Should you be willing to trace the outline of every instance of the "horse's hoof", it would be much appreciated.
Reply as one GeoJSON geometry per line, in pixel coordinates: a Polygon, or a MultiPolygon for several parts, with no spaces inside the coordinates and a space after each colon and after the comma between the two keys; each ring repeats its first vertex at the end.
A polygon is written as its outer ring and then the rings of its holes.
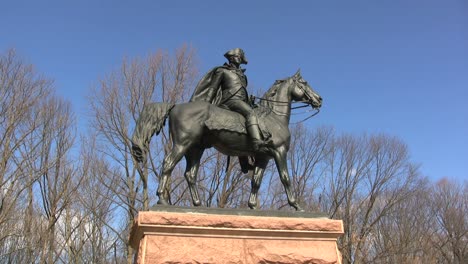
{"type": "Polygon", "coordinates": [[[197,207],[201,205],[201,201],[199,200],[194,200],[193,203],[193,205],[197,207]]]}
{"type": "Polygon", "coordinates": [[[294,209],[298,212],[305,212],[305,210],[301,208],[297,202],[295,201],[289,203],[291,207],[296,208],[294,209]]]}
{"type": "Polygon", "coordinates": [[[157,204],[162,205],[171,205],[168,203],[169,202],[163,199],[159,199],[157,203],[157,204]]]}
{"type": "Polygon", "coordinates": [[[255,203],[251,203],[249,202],[248,204],[249,208],[254,210],[258,209],[257,204],[255,203]]]}
{"type": "Polygon", "coordinates": [[[305,210],[299,206],[297,205],[295,206],[294,206],[296,210],[296,212],[305,212],[305,210]]]}

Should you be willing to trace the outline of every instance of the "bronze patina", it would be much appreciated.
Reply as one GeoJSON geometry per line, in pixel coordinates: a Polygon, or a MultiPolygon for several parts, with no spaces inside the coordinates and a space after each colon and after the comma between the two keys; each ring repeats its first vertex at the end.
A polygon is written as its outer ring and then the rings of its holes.
{"type": "Polygon", "coordinates": [[[145,162],[151,137],[162,129],[167,118],[169,119],[169,129],[172,136],[173,147],[163,161],[162,171],[157,193],[159,199],[158,204],[169,205],[169,198],[164,190],[167,189],[168,180],[176,164],[185,156],[187,166],[184,174],[189,186],[193,204],[197,206],[201,205],[197,187],[197,176],[201,157],[205,149],[213,147],[226,155],[242,157],[253,157],[251,188],[248,206],[253,209],[257,208],[258,204],[257,194],[261,184],[264,172],[269,160],[274,159],[282,183],[285,189],[289,205],[298,210],[302,210],[291,191],[290,180],[286,157],[290,143],[290,132],[288,127],[291,113],[291,105],[293,101],[306,103],[313,108],[320,108],[322,104],[322,99],[302,77],[299,71],[291,77],[276,81],[261,99],[260,105],[255,106],[248,100],[247,85],[247,79],[239,65],[247,63],[243,49],[234,49],[227,52],[225,56],[229,62],[222,66],[216,67],[207,73],[198,84],[190,102],[181,104],[159,103],[152,103],[145,106],[139,118],[132,138],[133,146],[132,152],[136,161],[145,162]]]}

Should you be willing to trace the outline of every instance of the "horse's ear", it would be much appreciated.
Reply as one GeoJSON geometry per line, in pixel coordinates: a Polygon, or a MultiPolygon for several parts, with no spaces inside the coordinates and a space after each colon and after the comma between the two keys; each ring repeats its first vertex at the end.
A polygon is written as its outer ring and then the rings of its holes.
{"type": "Polygon", "coordinates": [[[295,78],[299,78],[301,76],[300,69],[298,69],[294,76],[295,78]]]}

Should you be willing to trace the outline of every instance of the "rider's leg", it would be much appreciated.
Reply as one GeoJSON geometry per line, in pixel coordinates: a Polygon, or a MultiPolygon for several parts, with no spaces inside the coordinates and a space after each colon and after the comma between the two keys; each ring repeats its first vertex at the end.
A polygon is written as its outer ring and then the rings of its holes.
{"type": "Polygon", "coordinates": [[[251,114],[252,110],[253,110],[251,106],[242,100],[232,99],[223,103],[227,108],[233,111],[237,112],[241,114],[245,117],[247,118],[247,116],[251,114]]]}
{"type": "Polygon", "coordinates": [[[230,100],[224,104],[231,110],[240,113],[246,118],[246,126],[247,132],[252,141],[254,150],[257,150],[268,145],[268,143],[263,140],[259,126],[258,119],[256,115],[250,105],[245,102],[241,100],[230,100]]]}
{"type": "Polygon", "coordinates": [[[262,139],[261,135],[257,116],[253,113],[251,113],[246,119],[246,128],[249,135],[252,140],[254,150],[259,150],[261,147],[266,145],[266,144],[262,139]]]}

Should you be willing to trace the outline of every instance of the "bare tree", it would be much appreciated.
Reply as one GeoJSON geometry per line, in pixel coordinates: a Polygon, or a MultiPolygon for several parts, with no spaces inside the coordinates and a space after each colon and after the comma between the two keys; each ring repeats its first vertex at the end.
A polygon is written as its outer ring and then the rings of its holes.
{"type": "Polygon", "coordinates": [[[117,243],[121,247],[119,242],[125,239],[120,234],[112,223],[118,218],[115,208],[117,207],[113,200],[113,191],[107,186],[113,186],[118,179],[109,175],[112,173],[109,163],[104,159],[103,155],[97,152],[96,147],[95,137],[90,136],[87,138],[81,138],[82,145],[80,157],[79,173],[82,177],[82,181],[78,190],[79,194],[72,210],[73,214],[69,224],[71,227],[70,238],[67,244],[67,253],[69,257],[69,262],[76,263],[121,263],[121,255],[116,259],[117,251],[117,243]]]}
{"type": "Polygon", "coordinates": [[[410,162],[406,145],[398,139],[382,135],[369,137],[365,136],[357,137],[348,135],[339,137],[332,142],[330,153],[326,160],[327,174],[328,178],[323,188],[324,190],[322,207],[331,217],[344,220],[345,234],[341,239],[339,244],[343,254],[344,263],[363,263],[370,255],[368,246],[373,235],[375,235],[377,223],[390,212],[392,208],[412,195],[417,186],[420,178],[416,167],[410,162]]]}
{"type": "Polygon", "coordinates": [[[217,207],[221,208],[240,207],[247,207],[248,198],[250,187],[250,182],[249,175],[243,173],[240,168],[237,157],[228,157],[214,149],[205,150],[205,157],[201,162],[201,168],[199,174],[199,189],[202,190],[201,195],[202,200],[204,200],[207,207],[217,207]]]}
{"type": "MultiPolygon", "coordinates": [[[[287,158],[289,165],[292,185],[295,196],[301,205],[308,211],[314,211],[318,210],[321,199],[320,195],[322,183],[325,179],[325,160],[330,150],[329,145],[334,138],[334,133],[332,128],[328,127],[322,127],[314,129],[305,127],[303,123],[294,125],[291,129],[291,143],[287,158]]],[[[268,183],[264,190],[265,200],[265,207],[272,209],[279,209],[290,210],[288,204],[284,202],[284,189],[278,178],[276,170],[270,164],[270,168],[266,170],[265,177],[268,183]]]]}
{"type": "MultiPolygon", "coordinates": [[[[156,81],[155,77],[158,70],[159,59],[160,55],[156,54],[148,60],[149,65],[145,68],[136,60],[130,63],[123,61],[121,73],[113,73],[105,79],[100,81],[100,86],[93,89],[93,97],[90,97],[91,109],[93,113],[93,125],[102,144],[97,147],[108,156],[109,161],[113,163],[115,175],[119,176],[119,181],[114,185],[106,186],[113,191],[114,201],[126,214],[127,229],[129,228],[138,210],[148,206],[148,196],[146,191],[143,198],[138,198],[142,183],[147,188],[147,174],[140,178],[132,162],[130,137],[132,126],[145,102],[151,98],[156,86],[156,81]]],[[[133,250],[128,245],[126,249],[130,263],[133,250]]],[[[129,239],[124,237],[125,242],[129,239]]]]}
{"type": "Polygon", "coordinates": [[[468,185],[466,181],[462,184],[446,179],[443,179],[436,183],[431,194],[432,195],[431,204],[431,212],[435,220],[433,232],[431,235],[432,248],[437,250],[438,255],[436,260],[446,263],[467,263],[468,259],[468,185]]]}
{"type": "MultiPolygon", "coordinates": [[[[162,136],[152,141],[147,163],[136,165],[130,153],[131,146],[130,135],[141,110],[146,104],[156,101],[179,103],[187,100],[197,75],[194,49],[184,46],[172,53],[161,51],[141,59],[124,59],[120,69],[101,79],[90,96],[93,131],[80,140],[81,147],[75,141],[75,120],[69,103],[54,95],[52,81],[37,74],[31,65],[24,63],[12,50],[0,56],[0,263],[129,263],[133,261],[133,253],[128,242],[129,231],[137,211],[148,209],[159,177],[161,162],[171,145],[171,139],[167,129],[163,129],[162,136]]],[[[411,162],[406,145],[399,139],[385,135],[336,135],[331,128],[310,129],[301,124],[292,128],[291,146],[288,158],[294,192],[303,206],[309,210],[321,209],[331,217],[344,220],[346,234],[338,241],[344,263],[468,263],[468,184],[445,179],[433,184],[419,175],[418,167],[411,162]]],[[[202,198],[209,207],[245,207],[250,190],[249,175],[241,174],[237,159],[227,163],[226,157],[214,150],[207,150],[200,166],[199,184],[202,198]]],[[[261,191],[261,208],[284,209],[284,192],[273,164],[266,168],[264,185],[261,191]]],[[[173,204],[188,205],[192,203],[181,166],[173,171],[172,183],[168,191],[173,204]]]]}
{"type": "Polygon", "coordinates": [[[41,262],[54,263],[61,257],[63,248],[62,246],[56,247],[65,242],[64,234],[60,234],[57,226],[64,224],[64,213],[74,201],[76,190],[80,182],[79,176],[76,172],[69,155],[75,139],[73,126],[74,122],[70,108],[70,104],[58,99],[52,97],[44,103],[41,113],[39,118],[41,125],[37,130],[41,136],[41,159],[39,165],[41,176],[38,180],[40,195],[40,200],[45,227],[42,243],[42,248],[41,262]]]}
{"type": "Polygon", "coordinates": [[[467,259],[467,216],[466,183],[462,184],[445,179],[433,184],[421,181],[414,193],[402,202],[393,207],[386,215],[379,220],[376,231],[371,234],[371,243],[367,246],[369,254],[365,262],[380,263],[465,263],[467,259]]]}
{"type": "Polygon", "coordinates": [[[430,205],[431,195],[429,182],[422,180],[414,193],[403,201],[397,204],[384,216],[379,220],[367,246],[369,254],[366,261],[374,263],[435,263],[434,251],[429,239],[433,224],[430,205]]]}
{"type": "MultiPolygon", "coordinates": [[[[118,180],[114,186],[108,186],[114,193],[113,201],[126,214],[124,230],[118,232],[127,234],[139,209],[148,210],[150,202],[148,192],[150,183],[149,172],[153,172],[158,179],[162,151],[167,147],[169,137],[166,131],[160,142],[152,142],[158,146],[151,148],[149,162],[141,165],[137,164],[132,160],[131,149],[132,143],[130,138],[137,119],[144,105],[154,101],[176,102],[184,98],[185,90],[188,84],[192,83],[195,74],[194,59],[194,51],[185,46],[175,52],[174,58],[165,52],[160,51],[143,59],[124,60],[120,71],[113,72],[100,81],[100,85],[94,88],[90,97],[91,110],[93,115],[93,127],[97,131],[98,139],[97,147],[107,158],[113,171],[111,175],[116,176],[118,180]]],[[[133,252],[126,237],[123,242],[126,246],[126,254],[129,264],[133,259],[133,252]]]]}
{"type": "Polygon", "coordinates": [[[24,63],[16,54],[13,49],[0,56],[0,183],[0,260],[16,262],[34,262],[34,253],[37,236],[33,236],[33,228],[35,224],[33,216],[34,212],[33,185],[39,176],[39,172],[35,168],[34,164],[40,157],[40,148],[41,140],[35,132],[40,125],[38,118],[42,102],[50,95],[52,82],[36,73],[32,65],[24,63]]]}
{"type": "Polygon", "coordinates": [[[74,120],[69,103],[53,95],[52,81],[38,75],[31,65],[26,64],[16,56],[14,51],[10,51],[5,55],[0,56],[0,95],[2,99],[0,106],[0,149],[1,153],[0,168],[0,259],[9,262],[25,263],[44,262],[52,263],[57,261],[68,262],[63,260],[65,245],[67,237],[65,216],[74,201],[76,189],[79,184],[79,178],[70,157],[70,151],[74,143],[74,120]]]}
{"type": "Polygon", "coordinates": [[[292,182],[295,195],[300,203],[303,203],[306,208],[310,210],[318,210],[319,194],[316,190],[325,176],[324,161],[328,154],[329,148],[329,144],[333,137],[333,129],[324,127],[313,130],[305,128],[302,123],[295,126],[292,130],[291,144],[290,153],[288,157],[292,173],[292,182]]]}

